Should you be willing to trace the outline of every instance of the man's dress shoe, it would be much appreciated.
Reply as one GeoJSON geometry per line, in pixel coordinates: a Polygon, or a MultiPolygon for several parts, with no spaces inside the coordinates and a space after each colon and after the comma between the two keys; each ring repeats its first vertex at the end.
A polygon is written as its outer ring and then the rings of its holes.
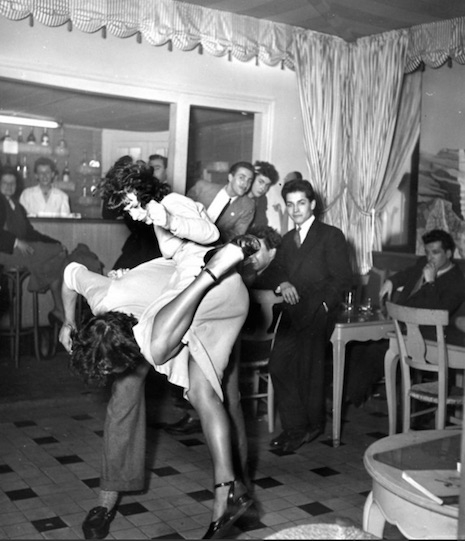
{"type": "Polygon", "coordinates": [[[177,422],[172,424],[165,425],[164,430],[171,435],[186,435],[196,433],[202,431],[201,425],[199,420],[192,418],[188,413],[177,422]]]}
{"type": "Polygon", "coordinates": [[[289,437],[289,432],[285,430],[275,438],[271,440],[269,444],[271,448],[275,449],[280,448],[281,448],[288,439],[289,437]]]}
{"type": "Polygon", "coordinates": [[[89,511],[82,525],[82,529],[84,534],[85,539],[104,539],[109,533],[110,524],[114,518],[116,513],[116,507],[109,511],[106,507],[98,506],[89,511]]]}
{"type": "Polygon", "coordinates": [[[305,443],[309,443],[315,440],[318,436],[322,434],[322,429],[318,428],[309,432],[307,431],[298,431],[290,434],[290,436],[281,448],[284,453],[290,453],[295,451],[299,448],[305,443]]]}

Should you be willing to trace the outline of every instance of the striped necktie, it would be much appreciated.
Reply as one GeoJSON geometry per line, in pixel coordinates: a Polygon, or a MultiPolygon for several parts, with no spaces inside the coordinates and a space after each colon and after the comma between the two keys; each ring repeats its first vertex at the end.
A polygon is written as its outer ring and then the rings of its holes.
{"type": "Polygon", "coordinates": [[[300,232],[301,227],[299,226],[297,226],[294,234],[295,243],[298,249],[301,247],[301,243],[300,232]]]}

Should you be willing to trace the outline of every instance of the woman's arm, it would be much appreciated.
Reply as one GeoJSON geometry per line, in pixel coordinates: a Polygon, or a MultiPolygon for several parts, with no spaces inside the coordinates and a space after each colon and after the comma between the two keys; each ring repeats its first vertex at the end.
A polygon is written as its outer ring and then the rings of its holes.
{"type": "Polygon", "coordinates": [[[169,222],[169,231],[174,235],[180,238],[193,241],[199,244],[209,245],[215,242],[219,239],[220,234],[218,229],[208,216],[204,206],[200,203],[196,202],[185,196],[174,193],[166,195],[162,201],[162,205],[170,215],[169,222]]]}
{"type": "Polygon", "coordinates": [[[75,316],[77,299],[78,295],[76,291],[70,287],[63,280],[62,289],[62,299],[64,307],[65,320],[60,330],[59,336],[59,340],[69,354],[71,353],[72,347],[72,343],[71,334],[72,330],[76,328],[75,316]]]}

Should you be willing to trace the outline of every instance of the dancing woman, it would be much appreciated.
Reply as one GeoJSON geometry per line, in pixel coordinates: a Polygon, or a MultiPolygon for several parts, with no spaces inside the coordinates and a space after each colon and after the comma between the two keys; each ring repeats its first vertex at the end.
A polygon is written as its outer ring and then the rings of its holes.
{"type": "Polygon", "coordinates": [[[242,482],[234,478],[228,416],[223,406],[221,382],[233,345],[245,319],[248,308],[248,295],[240,277],[233,269],[236,264],[259,248],[253,237],[241,241],[242,249],[232,244],[222,248],[204,265],[204,259],[211,246],[201,246],[198,242],[212,243],[218,238],[218,231],[208,218],[202,206],[178,194],[166,193],[166,185],[157,186],[145,167],[138,164],[116,169],[107,176],[101,188],[110,204],[124,208],[135,219],[154,224],[162,253],[169,259],[160,258],[139,266],[113,279],[92,273],[80,265],[72,265],[66,268],[63,294],[67,322],[60,332],[60,340],[72,355],[72,365],[88,379],[103,379],[110,373],[121,373],[115,380],[105,425],[104,462],[101,486],[108,499],[89,512],[83,525],[85,538],[97,538],[108,533],[118,493],[125,490],[140,490],[143,482],[144,445],[141,441],[141,433],[145,438],[145,414],[143,406],[143,381],[151,365],[174,383],[183,387],[186,395],[198,412],[213,462],[215,487],[212,521],[204,538],[220,538],[232,524],[252,503],[242,482]],[[74,309],[78,292],[85,297],[96,317],[78,332],[70,332],[75,328],[74,309]],[[130,423],[125,417],[132,409],[138,413],[130,413],[130,423]],[[125,338],[117,340],[121,332],[125,338]]]}

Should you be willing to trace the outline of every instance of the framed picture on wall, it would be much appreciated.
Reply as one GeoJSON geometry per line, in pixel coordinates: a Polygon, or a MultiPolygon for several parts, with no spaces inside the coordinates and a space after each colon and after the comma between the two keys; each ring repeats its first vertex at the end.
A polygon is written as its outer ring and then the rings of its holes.
{"type": "Polygon", "coordinates": [[[442,229],[448,231],[454,239],[456,246],[454,257],[465,259],[465,149],[451,148],[444,148],[435,154],[424,151],[420,151],[420,159],[417,204],[417,253],[423,253],[423,246],[421,240],[423,233],[432,229],[442,229]]]}

